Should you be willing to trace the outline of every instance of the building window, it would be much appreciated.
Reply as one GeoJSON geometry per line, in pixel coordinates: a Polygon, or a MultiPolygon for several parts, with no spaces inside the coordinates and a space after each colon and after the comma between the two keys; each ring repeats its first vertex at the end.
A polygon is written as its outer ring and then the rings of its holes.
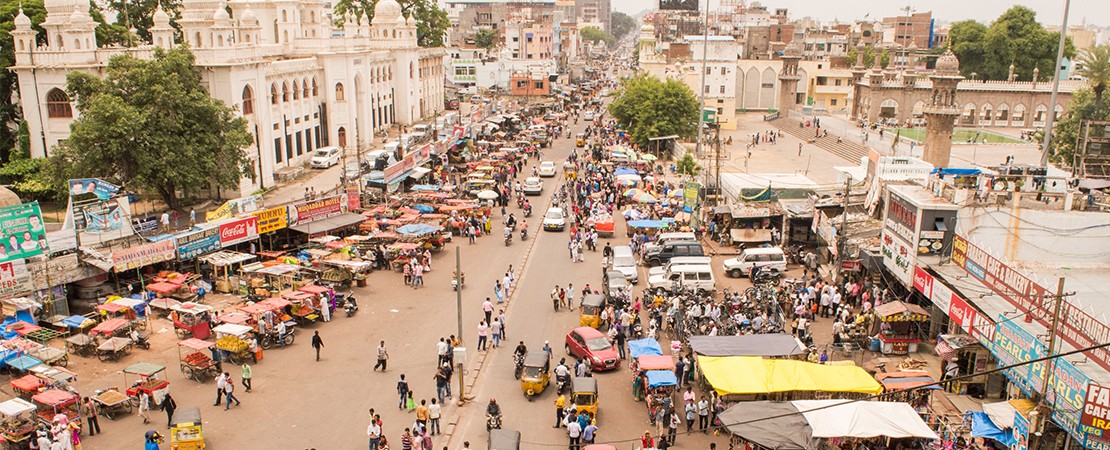
{"type": "Polygon", "coordinates": [[[242,94],[242,111],[243,115],[249,115],[253,114],[253,93],[249,85],[244,87],[242,94]]]}
{"type": "Polygon", "coordinates": [[[312,81],[312,96],[314,97],[318,95],[318,88],[317,83],[315,78],[313,78],[312,81]]]}
{"type": "Polygon", "coordinates": [[[48,118],[73,118],[72,109],[67,96],[62,90],[55,88],[48,92],[46,100],[47,102],[48,118]]]}
{"type": "Polygon", "coordinates": [[[302,80],[302,91],[303,93],[302,97],[306,99],[310,97],[310,92],[307,80],[302,80]]]}
{"type": "Polygon", "coordinates": [[[302,131],[296,131],[294,140],[295,140],[296,153],[299,157],[303,154],[302,137],[302,131]]]}
{"type": "Polygon", "coordinates": [[[344,88],[342,84],[343,83],[337,83],[335,89],[335,96],[337,101],[344,101],[345,99],[344,88]]]}
{"type": "Polygon", "coordinates": [[[830,99],[831,106],[837,106],[837,99],[833,98],[834,99],[830,99]]]}
{"type": "Polygon", "coordinates": [[[719,91],[720,94],[725,94],[725,85],[721,85],[719,91]]]}
{"type": "Polygon", "coordinates": [[[283,160],[283,155],[281,147],[281,138],[279,137],[274,139],[275,162],[280,164],[283,160]]]}
{"type": "Polygon", "coordinates": [[[339,147],[346,147],[346,139],[347,137],[345,128],[340,127],[337,132],[337,142],[339,147]]]}
{"type": "Polygon", "coordinates": [[[271,85],[271,104],[274,105],[278,104],[278,93],[276,85],[276,83],[275,83],[271,85]]]}
{"type": "Polygon", "coordinates": [[[290,98],[290,90],[288,84],[289,83],[283,82],[282,89],[282,102],[288,102],[290,98]]]}
{"type": "Polygon", "coordinates": [[[544,87],[544,86],[542,81],[535,81],[533,87],[536,89],[542,90],[544,87]]]}

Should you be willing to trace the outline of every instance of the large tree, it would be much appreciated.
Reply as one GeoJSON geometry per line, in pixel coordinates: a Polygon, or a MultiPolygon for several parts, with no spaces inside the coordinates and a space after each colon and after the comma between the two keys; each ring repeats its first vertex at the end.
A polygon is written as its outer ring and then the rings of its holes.
{"type": "MultiPolygon", "coordinates": [[[[949,36],[953,51],[960,60],[962,75],[970,77],[974,72],[979,79],[996,80],[1007,80],[1010,64],[1014,65],[1017,78],[1030,81],[1033,70],[1038,68],[1043,79],[1053,76],[1059,37],[1058,32],[1049,32],[1036,19],[1036,12],[1024,6],[1013,6],[987,27],[968,21],[954,23],[949,36]]],[[[1076,52],[1069,37],[1065,46],[1065,56],[1072,58],[1076,52]]]]}
{"type": "Polygon", "coordinates": [[[579,31],[579,35],[583,41],[594,43],[603,42],[608,46],[612,45],[616,39],[613,35],[595,26],[586,26],[579,31]]]}
{"type": "Polygon", "coordinates": [[[72,124],[70,137],[60,145],[54,156],[57,177],[99,177],[134,189],[154,191],[172,208],[178,207],[178,192],[215,186],[229,188],[237,186],[243,176],[253,176],[253,165],[244,150],[253,141],[247,130],[247,122],[223,102],[210,96],[203,88],[200,73],[194,66],[194,57],[187,47],[181,47],[169,50],[156,49],[152,60],[141,60],[125,55],[112,57],[102,78],[81,72],[70,72],[67,82],[68,90],[80,115],[72,124]]]}
{"type": "Polygon", "coordinates": [[[1053,129],[1053,136],[1050,156],[1052,161],[1067,166],[1072,166],[1080,130],[1080,122],[1084,120],[1110,120],[1110,103],[1105,102],[1099,103],[1095,101],[1095,96],[1090,88],[1083,88],[1076,91],[1066,112],[1059,117],[1053,129]]]}
{"type": "Polygon", "coordinates": [[[644,72],[633,76],[622,79],[622,86],[609,106],[610,111],[619,124],[631,133],[632,141],[643,147],[647,145],[650,138],[661,136],[676,135],[686,138],[694,136],[697,130],[699,103],[693,92],[683,83],[674,79],[661,80],[644,72]]]}
{"type": "Polygon", "coordinates": [[[485,49],[488,51],[496,45],[498,37],[498,33],[491,29],[483,28],[475,32],[473,39],[476,47],[485,49]]]}
{"type": "MultiPolygon", "coordinates": [[[[402,14],[407,18],[413,18],[417,25],[417,42],[422,47],[443,47],[447,29],[450,27],[450,21],[445,10],[439,7],[436,0],[397,0],[402,8],[402,14]]],[[[359,18],[365,16],[372,21],[375,7],[378,0],[338,0],[335,4],[336,25],[343,25],[347,15],[359,18]]]]}
{"type": "Polygon", "coordinates": [[[622,12],[614,11],[611,15],[611,20],[610,18],[612,34],[618,39],[622,39],[631,32],[636,31],[638,23],[634,18],[622,12]]]}
{"type": "Polygon", "coordinates": [[[1110,83],[1110,44],[1102,44],[1085,49],[1081,52],[1079,57],[1076,61],[1078,67],[1077,74],[1087,79],[1090,87],[1095,97],[1095,102],[1101,104],[1105,90],[1110,83]]]}

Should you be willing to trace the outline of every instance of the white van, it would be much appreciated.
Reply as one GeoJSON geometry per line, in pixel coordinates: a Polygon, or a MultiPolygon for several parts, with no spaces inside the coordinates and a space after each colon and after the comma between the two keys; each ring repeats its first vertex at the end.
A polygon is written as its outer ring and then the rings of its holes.
{"type": "Polygon", "coordinates": [[[662,265],[649,268],[649,276],[662,275],[673,266],[707,264],[712,264],[712,259],[709,257],[697,257],[686,256],[671,258],[668,262],[662,265]]]}
{"type": "Polygon", "coordinates": [[[364,157],[364,161],[367,167],[370,171],[377,170],[384,170],[385,167],[388,167],[396,163],[395,153],[388,150],[375,150],[368,153],[364,157]],[[376,169],[376,163],[379,158],[384,159],[385,165],[380,169],[376,169]]]}
{"type": "Polygon", "coordinates": [[[715,279],[713,275],[711,266],[707,264],[702,264],[698,265],[687,265],[673,266],[666,272],[662,275],[649,277],[649,288],[668,292],[672,290],[676,284],[686,289],[701,292],[713,292],[716,290],[715,279]]]}
{"type": "Polygon", "coordinates": [[[645,245],[645,253],[651,253],[655,248],[660,247],[670,242],[681,241],[695,241],[696,239],[694,232],[669,232],[660,234],[656,240],[645,245]]]}
{"type": "Polygon", "coordinates": [[[417,135],[421,138],[429,136],[431,132],[431,127],[426,124],[417,124],[412,127],[412,132],[417,135]]]}
{"type": "Polygon", "coordinates": [[[736,278],[748,275],[753,267],[759,267],[763,270],[768,270],[776,274],[780,274],[786,271],[786,258],[782,249],[778,247],[758,247],[745,249],[738,257],[726,260],[723,263],[724,271],[732,277],[736,278]]]}
{"type": "Polygon", "coordinates": [[[617,246],[612,248],[613,253],[605,271],[612,270],[620,272],[632,284],[638,284],[638,269],[636,260],[630,246],[617,246]]]}

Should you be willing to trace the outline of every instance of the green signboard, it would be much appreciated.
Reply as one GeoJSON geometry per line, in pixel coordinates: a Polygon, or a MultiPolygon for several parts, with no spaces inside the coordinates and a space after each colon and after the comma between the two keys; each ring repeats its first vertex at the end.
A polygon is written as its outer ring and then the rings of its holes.
{"type": "Polygon", "coordinates": [[[716,109],[710,108],[703,108],[703,121],[708,124],[715,123],[716,119],[716,115],[717,113],[716,109]]]}
{"type": "Polygon", "coordinates": [[[696,207],[698,200],[700,184],[695,182],[687,182],[684,187],[684,197],[685,205],[689,206],[692,208],[696,207]]]}
{"type": "Polygon", "coordinates": [[[0,246],[0,263],[27,258],[32,256],[41,255],[47,248],[46,233],[38,202],[23,204],[0,208],[0,236],[3,240],[0,246]]]}

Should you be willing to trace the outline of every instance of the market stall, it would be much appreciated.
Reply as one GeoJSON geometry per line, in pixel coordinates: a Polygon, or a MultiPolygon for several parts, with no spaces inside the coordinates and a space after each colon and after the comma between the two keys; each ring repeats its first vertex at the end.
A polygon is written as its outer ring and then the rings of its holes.
{"type": "Polygon", "coordinates": [[[14,398],[0,403],[0,437],[2,437],[7,449],[21,449],[26,448],[36,426],[34,413],[37,409],[35,404],[23,398],[14,398]]]}
{"type": "Polygon", "coordinates": [[[66,351],[52,346],[45,346],[27,351],[28,355],[37,359],[48,365],[55,365],[65,367],[68,365],[68,357],[66,351]]]}
{"type": "Polygon", "coordinates": [[[165,366],[147,362],[139,362],[126,367],[123,371],[124,375],[125,385],[129,386],[126,391],[127,396],[131,398],[133,403],[137,405],[139,394],[144,392],[151,396],[155,403],[161,403],[161,399],[169,389],[170,381],[158,377],[165,370],[165,366]],[[126,384],[130,379],[134,380],[130,384],[126,384]]]}
{"type": "Polygon", "coordinates": [[[117,361],[131,352],[133,345],[131,338],[119,337],[112,337],[105,340],[98,345],[96,349],[97,358],[102,362],[113,361],[117,361]]]}
{"type": "Polygon", "coordinates": [[[134,406],[131,399],[116,388],[109,388],[95,393],[91,398],[97,405],[97,409],[100,414],[110,420],[114,420],[118,417],[131,414],[133,411],[134,406]]]}
{"type": "Polygon", "coordinates": [[[9,384],[15,394],[21,398],[29,401],[33,395],[46,388],[46,383],[40,378],[32,374],[29,374],[21,377],[12,379],[9,384]]]}
{"type": "Polygon", "coordinates": [[[950,362],[957,364],[959,375],[975,374],[971,376],[952,383],[950,391],[975,396],[979,398],[988,397],[1002,398],[1001,388],[988,393],[988,386],[1002,386],[1001,374],[983,375],[996,367],[997,361],[990,352],[974,337],[964,334],[941,334],[935,347],[935,352],[943,359],[942,366],[950,362]],[[994,383],[992,378],[997,378],[998,383],[994,383]]]}
{"type": "Polygon", "coordinates": [[[128,319],[122,318],[111,318],[100,323],[90,330],[89,335],[92,339],[128,336],[131,328],[131,323],[128,319]]]}
{"type": "Polygon", "coordinates": [[[32,402],[36,405],[37,411],[36,415],[41,422],[48,425],[52,424],[56,416],[64,415],[70,422],[78,418],[79,398],[76,394],[69,392],[55,389],[51,389],[35,394],[32,398],[32,402]]]}
{"type": "Polygon", "coordinates": [[[697,361],[701,372],[711,387],[720,395],[739,400],[752,400],[766,397],[770,399],[796,399],[818,394],[840,398],[852,398],[882,393],[882,386],[863,369],[853,365],[827,365],[787,359],[766,359],[758,357],[718,357],[698,356],[697,361]]]}
{"type": "Polygon", "coordinates": [[[881,353],[903,355],[916,352],[923,335],[928,332],[930,318],[929,313],[920,306],[900,301],[895,301],[881,304],[874,308],[874,315],[879,318],[877,334],[881,353]]]}
{"type": "Polygon", "coordinates": [[[178,342],[180,369],[182,373],[186,378],[194,380],[201,383],[214,378],[219,374],[216,363],[208,354],[209,348],[216,344],[212,342],[194,338],[189,338],[178,342]]]}
{"type": "Polygon", "coordinates": [[[217,292],[228,293],[238,292],[238,277],[236,274],[238,270],[243,264],[256,258],[254,255],[226,250],[216,252],[197,258],[200,263],[212,265],[213,274],[214,287],[217,292]]]}
{"type": "Polygon", "coordinates": [[[215,346],[222,353],[223,359],[228,361],[235,365],[239,365],[246,361],[257,363],[257,344],[253,335],[253,328],[248,326],[226,323],[218,326],[213,329],[217,338],[215,346]]]}
{"type": "Polygon", "coordinates": [[[939,439],[937,435],[910,406],[904,403],[886,402],[846,402],[839,400],[804,400],[785,402],[758,401],[738,404],[720,413],[719,417],[729,432],[743,440],[763,448],[790,450],[815,450],[823,447],[821,440],[837,440],[843,445],[845,441],[884,438],[881,444],[890,444],[889,439],[920,439],[931,441],[939,439]]]}
{"type": "Polygon", "coordinates": [[[210,334],[210,313],[213,307],[193,302],[185,302],[171,308],[170,318],[174,323],[174,328],[179,337],[183,339],[191,336],[200,339],[206,339],[210,334]]]}
{"type": "Polygon", "coordinates": [[[775,333],[771,334],[756,334],[736,336],[688,336],[688,343],[690,347],[696,354],[704,356],[756,356],[772,358],[795,357],[803,357],[806,352],[806,347],[793,335],[782,333],[775,333]]]}
{"type": "Polygon", "coordinates": [[[94,339],[85,334],[76,334],[65,339],[67,352],[79,355],[79,356],[88,357],[94,355],[97,344],[94,339]]]}
{"type": "Polygon", "coordinates": [[[284,293],[280,296],[291,303],[290,308],[290,313],[297,324],[302,326],[314,323],[320,319],[320,315],[319,310],[314,301],[318,296],[304,292],[298,291],[288,292],[284,293]]]}

